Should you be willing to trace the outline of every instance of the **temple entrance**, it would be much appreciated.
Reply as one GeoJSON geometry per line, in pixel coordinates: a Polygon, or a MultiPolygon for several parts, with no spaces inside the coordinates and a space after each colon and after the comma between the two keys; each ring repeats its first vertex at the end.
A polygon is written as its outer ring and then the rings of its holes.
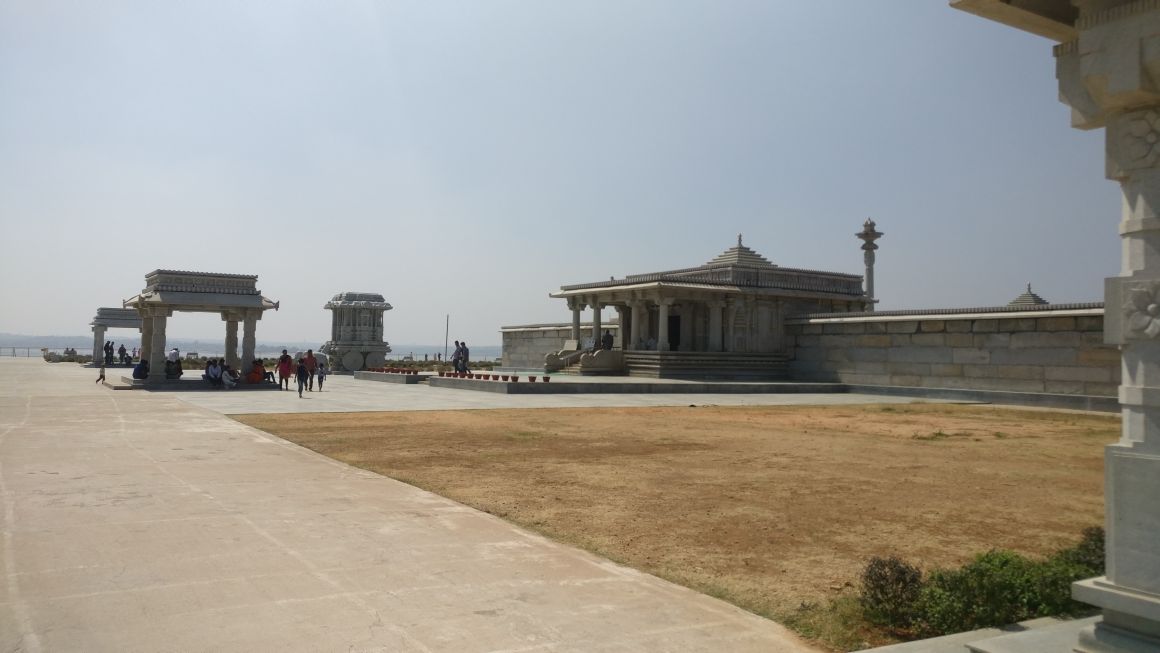
{"type": "Polygon", "coordinates": [[[680,331],[681,317],[678,315],[672,315],[668,317],[668,329],[669,351],[676,351],[680,350],[680,339],[681,329],[680,331]]]}

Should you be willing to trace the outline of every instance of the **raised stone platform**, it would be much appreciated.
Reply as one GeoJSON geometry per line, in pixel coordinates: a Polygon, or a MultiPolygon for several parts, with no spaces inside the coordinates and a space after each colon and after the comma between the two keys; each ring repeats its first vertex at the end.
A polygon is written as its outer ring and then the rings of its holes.
{"type": "Polygon", "coordinates": [[[427,381],[431,387],[460,389],[505,394],[767,394],[844,393],[848,391],[842,384],[820,383],[698,381],[650,381],[634,379],[599,377],[568,377],[552,376],[553,381],[546,383],[541,381],[529,382],[524,376],[519,382],[440,377],[432,377],[427,381]]]}
{"type": "Polygon", "coordinates": [[[432,374],[407,374],[384,372],[356,371],[353,375],[355,379],[390,383],[409,384],[417,384],[431,378],[432,374]]]}
{"type": "MultiPolygon", "coordinates": [[[[129,376],[122,376],[118,379],[107,379],[103,385],[114,390],[144,390],[167,391],[210,391],[225,390],[225,388],[216,388],[208,384],[199,374],[192,376],[188,374],[179,379],[168,379],[161,381],[148,381],[141,379],[135,379],[129,376]]],[[[268,382],[253,384],[242,382],[234,386],[233,390],[249,390],[253,391],[266,390],[278,390],[279,384],[268,382]]]]}

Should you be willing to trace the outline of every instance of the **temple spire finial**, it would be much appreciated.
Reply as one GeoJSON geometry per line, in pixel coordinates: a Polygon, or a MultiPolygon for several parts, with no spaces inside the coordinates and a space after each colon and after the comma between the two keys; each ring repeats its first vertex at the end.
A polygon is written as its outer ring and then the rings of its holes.
{"type": "Polygon", "coordinates": [[[742,247],[742,235],[743,234],[739,233],[737,239],[737,247],[742,247]]]}

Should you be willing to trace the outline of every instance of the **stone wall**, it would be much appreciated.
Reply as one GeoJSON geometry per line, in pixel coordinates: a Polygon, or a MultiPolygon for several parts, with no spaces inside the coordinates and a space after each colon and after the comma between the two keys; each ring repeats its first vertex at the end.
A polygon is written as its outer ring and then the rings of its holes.
{"type": "MultiPolygon", "coordinates": [[[[501,327],[502,341],[502,366],[506,368],[531,369],[542,369],[544,365],[544,357],[547,353],[560,351],[571,337],[571,323],[501,327]]],[[[602,324],[602,329],[610,331],[619,343],[619,327],[615,321],[610,324],[602,324]]],[[[591,323],[583,323],[581,327],[582,340],[593,336],[591,323]]]]}
{"type": "Polygon", "coordinates": [[[1042,310],[992,313],[927,311],[925,315],[861,314],[857,317],[809,316],[787,322],[791,379],[857,384],[1116,397],[1121,375],[1119,350],[1103,343],[1103,308],[1077,310],[1042,310]]]}

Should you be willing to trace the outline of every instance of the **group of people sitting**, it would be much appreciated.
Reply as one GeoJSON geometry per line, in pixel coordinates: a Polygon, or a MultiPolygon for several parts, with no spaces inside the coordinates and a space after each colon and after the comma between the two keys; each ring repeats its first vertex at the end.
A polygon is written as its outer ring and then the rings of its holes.
{"type": "Polygon", "coordinates": [[[227,389],[231,389],[237,385],[240,380],[240,376],[238,372],[234,370],[226,363],[225,359],[215,359],[211,358],[207,363],[203,375],[203,379],[207,381],[212,387],[224,387],[227,389]]]}

